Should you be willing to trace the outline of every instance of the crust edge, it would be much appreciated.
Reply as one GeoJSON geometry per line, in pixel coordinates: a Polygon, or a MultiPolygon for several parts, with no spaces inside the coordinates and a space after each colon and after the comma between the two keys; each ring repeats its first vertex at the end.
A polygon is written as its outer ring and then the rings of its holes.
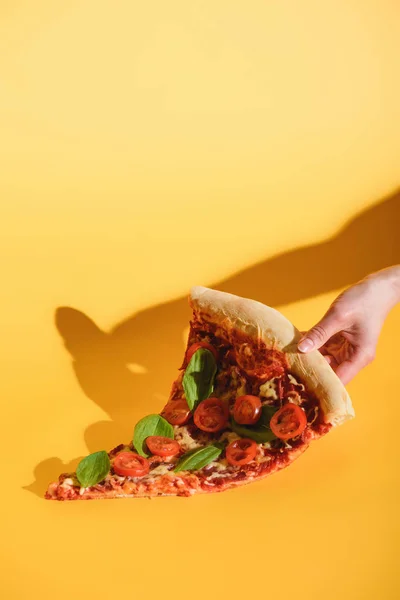
{"type": "MultiPolygon", "coordinates": [[[[202,494],[218,493],[230,490],[265,479],[269,476],[292,465],[293,462],[309,448],[309,442],[300,447],[293,449],[290,453],[286,463],[276,463],[272,469],[260,475],[254,477],[243,479],[239,481],[232,481],[220,486],[211,487],[206,490],[200,487],[193,490],[189,497],[202,494]]],[[[159,497],[188,497],[187,495],[180,494],[176,493],[172,494],[161,493],[155,494],[144,494],[146,493],[134,494],[125,493],[123,494],[117,494],[111,491],[105,493],[95,492],[91,492],[71,498],[58,498],[55,487],[53,493],[46,492],[45,498],[51,500],[68,502],[90,500],[107,500],[121,498],[144,498],[149,499],[159,497]]],[[[322,436],[317,436],[312,439],[318,439],[322,436]]]]}

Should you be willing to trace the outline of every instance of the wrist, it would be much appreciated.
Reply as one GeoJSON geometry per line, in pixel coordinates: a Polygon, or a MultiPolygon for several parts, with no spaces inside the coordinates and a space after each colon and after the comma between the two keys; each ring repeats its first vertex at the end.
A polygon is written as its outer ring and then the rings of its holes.
{"type": "Polygon", "coordinates": [[[382,299],[384,299],[386,307],[386,312],[389,312],[396,304],[400,302],[400,265],[394,265],[396,266],[389,267],[370,275],[365,279],[379,282],[380,294],[382,299]]]}
{"type": "Polygon", "coordinates": [[[398,303],[400,300],[400,265],[395,265],[388,270],[390,274],[391,283],[393,287],[396,297],[398,303]]]}

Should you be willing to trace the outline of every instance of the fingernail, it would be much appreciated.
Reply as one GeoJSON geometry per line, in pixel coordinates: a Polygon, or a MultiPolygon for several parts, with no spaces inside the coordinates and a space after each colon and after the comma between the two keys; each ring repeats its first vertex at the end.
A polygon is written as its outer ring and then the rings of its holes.
{"type": "Polygon", "coordinates": [[[302,352],[307,352],[311,350],[314,346],[314,342],[310,338],[306,338],[302,340],[301,340],[298,345],[298,349],[302,352]]]}

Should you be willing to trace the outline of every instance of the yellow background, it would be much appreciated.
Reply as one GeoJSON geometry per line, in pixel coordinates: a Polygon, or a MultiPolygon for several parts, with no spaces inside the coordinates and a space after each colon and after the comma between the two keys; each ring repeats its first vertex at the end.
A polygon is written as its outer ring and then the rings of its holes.
{"type": "Polygon", "coordinates": [[[400,168],[399,7],[397,0],[162,1],[2,0],[0,4],[0,104],[1,418],[1,591],[4,599],[39,598],[268,598],[390,600],[399,597],[398,555],[399,533],[398,368],[392,361],[393,347],[400,334],[400,309],[393,310],[384,327],[376,361],[348,386],[358,417],[317,443],[291,468],[263,482],[224,494],[190,498],[80,503],[50,503],[41,499],[47,484],[89,452],[129,440],[137,418],[161,408],[180,362],[189,312],[184,297],[192,283],[211,285],[276,305],[302,329],[320,317],[339,290],[370,271],[399,260],[399,195],[395,193],[400,168]]]}

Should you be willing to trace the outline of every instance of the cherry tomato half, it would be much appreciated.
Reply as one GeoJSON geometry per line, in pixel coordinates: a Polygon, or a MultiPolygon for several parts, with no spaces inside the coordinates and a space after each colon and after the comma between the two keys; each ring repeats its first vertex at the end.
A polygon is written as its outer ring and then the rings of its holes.
{"type": "Polygon", "coordinates": [[[236,422],[240,424],[249,425],[255,424],[259,419],[261,415],[261,409],[262,407],[260,398],[258,396],[248,395],[244,395],[236,398],[233,410],[233,415],[236,422]]]}
{"type": "Polygon", "coordinates": [[[194,422],[199,429],[209,432],[215,432],[219,431],[225,427],[227,423],[229,415],[229,411],[227,403],[220,399],[211,397],[202,401],[195,410],[194,415],[194,422]]]}
{"type": "Polygon", "coordinates": [[[257,452],[257,444],[254,440],[246,438],[242,438],[232,442],[227,446],[226,451],[226,458],[229,464],[236,466],[239,466],[247,464],[252,461],[255,457],[257,452]]]}
{"type": "Polygon", "coordinates": [[[270,427],[273,433],[281,440],[285,440],[293,438],[301,434],[304,430],[307,424],[307,418],[305,413],[299,406],[292,403],[288,403],[281,407],[272,417],[270,423],[270,427]]]}
{"type": "Polygon", "coordinates": [[[122,476],[141,477],[149,473],[149,463],[146,458],[132,452],[120,452],[115,458],[113,464],[114,471],[119,475],[122,476]]]}
{"type": "Polygon", "coordinates": [[[201,348],[208,350],[214,355],[215,360],[219,359],[218,358],[218,354],[217,351],[211,344],[204,342],[199,342],[192,344],[188,349],[186,353],[186,363],[187,365],[190,361],[195,352],[201,348]]]}
{"type": "Polygon", "coordinates": [[[178,442],[172,439],[166,437],[160,436],[150,436],[146,438],[146,443],[148,450],[154,455],[163,457],[172,456],[179,454],[180,448],[178,442]]]}
{"type": "Polygon", "coordinates": [[[171,425],[180,425],[184,424],[189,420],[190,416],[190,410],[185,399],[171,400],[165,407],[161,414],[171,425]]]}

